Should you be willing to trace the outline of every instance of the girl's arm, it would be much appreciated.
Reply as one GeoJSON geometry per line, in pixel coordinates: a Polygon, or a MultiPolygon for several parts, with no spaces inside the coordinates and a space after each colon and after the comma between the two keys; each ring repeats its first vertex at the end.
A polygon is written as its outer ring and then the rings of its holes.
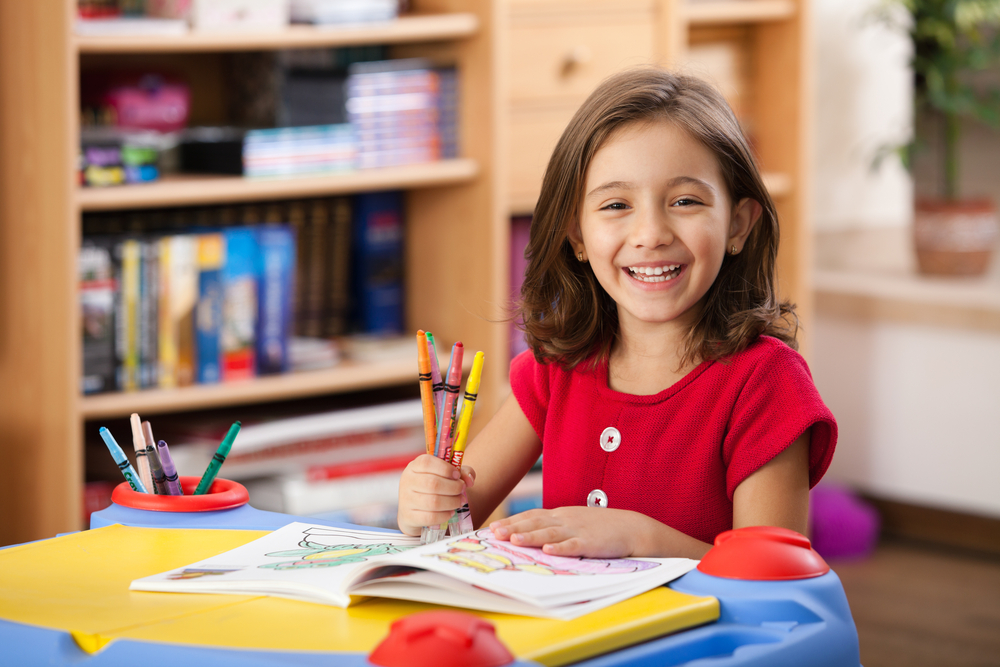
{"type": "MultiPolygon", "coordinates": [[[[625,557],[629,556],[702,558],[712,545],[695,539],[640,513],[632,511],[574,506],[548,510],[533,510],[493,523],[491,527],[497,536],[523,546],[541,546],[546,553],[567,556],[605,557],[625,557]]],[[[734,528],[758,525],[767,525],[789,528],[804,534],[807,530],[809,481],[808,464],[809,434],[808,431],[773,459],[746,478],[734,492],[734,528]]]]}
{"type": "Polygon", "coordinates": [[[443,524],[462,503],[461,493],[466,490],[475,526],[479,526],[503,500],[537,460],[541,453],[541,443],[514,397],[510,396],[473,441],[468,445],[461,473],[449,463],[430,455],[421,455],[408,465],[401,476],[397,520],[401,532],[411,535],[419,535],[423,526],[443,524]]]}

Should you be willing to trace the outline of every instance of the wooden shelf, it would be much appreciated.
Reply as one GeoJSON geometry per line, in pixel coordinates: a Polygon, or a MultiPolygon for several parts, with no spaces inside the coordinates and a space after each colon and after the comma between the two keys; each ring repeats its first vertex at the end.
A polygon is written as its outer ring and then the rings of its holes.
{"type": "Polygon", "coordinates": [[[359,170],[328,175],[265,179],[254,179],[235,176],[170,176],[149,184],[117,186],[102,188],[78,188],[76,198],[81,211],[93,211],[148,208],[322,196],[380,190],[423,188],[471,182],[479,172],[477,163],[470,159],[452,159],[428,163],[387,168],[359,170]]]}
{"type": "Polygon", "coordinates": [[[85,419],[113,417],[125,417],[134,412],[152,414],[228,406],[345,392],[397,385],[416,381],[416,367],[413,358],[364,363],[345,361],[329,369],[260,377],[242,382],[208,385],[197,385],[167,390],[155,389],[133,392],[119,392],[87,396],[80,398],[80,414],[85,419]]]}
{"type": "Polygon", "coordinates": [[[293,25],[281,30],[265,32],[237,32],[229,33],[195,32],[179,36],[134,35],[130,36],[74,36],[74,43],[78,53],[160,53],[267,50],[420,42],[460,39],[475,34],[479,27],[478,17],[470,13],[449,13],[445,14],[407,15],[393,21],[351,26],[318,27],[293,25]]]}
{"type": "Polygon", "coordinates": [[[796,14],[796,4],[791,0],[705,0],[700,2],[688,2],[682,5],[684,15],[690,25],[707,25],[772,21],[790,18],[796,14]]]}

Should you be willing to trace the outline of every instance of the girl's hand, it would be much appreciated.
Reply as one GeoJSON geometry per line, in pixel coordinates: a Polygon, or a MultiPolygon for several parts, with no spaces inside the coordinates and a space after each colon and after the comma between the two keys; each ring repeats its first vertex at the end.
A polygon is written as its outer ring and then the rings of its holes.
{"type": "Polygon", "coordinates": [[[471,467],[463,466],[460,470],[442,459],[424,453],[415,459],[403,470],[400,482],[397,520],[399,528],[404,534],[415,536],[420,534],[423,526],[436,526],[448,521],[454,511],[463,504],[462,493],[474,486],[475,472],[471,467]]]}
{"type": "Polygon", "coordinates": [[[545,553],[562,556],[577,556],[599,558],[612,558],[636,555],[637,547],[635,540],[639,533],[641,519],[649,519],[633,512],[613,509],[576,506],[567,506],[550,510],[540,509],[531,510],[491,523],[489,527],[497,538],[510,541],[512,545],[541,547],[545,553]]]}
{"type": "Polygon", "coordinates": [[[610,558],[625,557],[680,557],[701,559],[711,546],[638,512],[605,508],[567,506],[549,510],[532,510],[491,523],[489,527],[497,538],[510,541],[513,545],[541,547],[546,554],[573,557],[610,558]]]}

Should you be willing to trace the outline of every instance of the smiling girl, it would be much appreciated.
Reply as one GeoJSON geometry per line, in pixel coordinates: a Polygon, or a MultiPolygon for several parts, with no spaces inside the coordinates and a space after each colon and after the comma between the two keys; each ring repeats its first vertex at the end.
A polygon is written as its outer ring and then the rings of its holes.
{"type": "Polygon", "coordinates": [[[597,557],[653,556],[701,558],[719,533],[738,526],[771,525],[807,532],[809,490],[824,475],[835,449],[837,428],[795,346],[797,323],[793,308],[776,294],[777,214],[740,125],[720,93],[702,81],[651,67],[619,73],[602,83],[577,112],[554,149],[532,222],[519,309],[530,350],[512,360],[510,375],[512,394],[468,448],[461,472],[435,456],[420,456],[405,469],[400,486],[398,522],[403,533],[419,534],[421,526],[446,522],[467,491],[476,524],[483,522],[543,453],[543,508],[491,523],[495,536],[520,546],[539,546],[549,554],[597,557]]]}

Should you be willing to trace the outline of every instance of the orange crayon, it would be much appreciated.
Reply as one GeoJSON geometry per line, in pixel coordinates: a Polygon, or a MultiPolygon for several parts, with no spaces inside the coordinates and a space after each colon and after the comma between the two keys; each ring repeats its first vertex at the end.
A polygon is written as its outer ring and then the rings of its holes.
{"type": "Polygon", "coordinates": [[[417,334],[418,354],[418,377],[422,404],[426,449],[427,453],[434,455],[437,436],[436,414],[434,400],[433,383],[430,356],[426,336],[424,330],[418,330],[417,334]]]}

